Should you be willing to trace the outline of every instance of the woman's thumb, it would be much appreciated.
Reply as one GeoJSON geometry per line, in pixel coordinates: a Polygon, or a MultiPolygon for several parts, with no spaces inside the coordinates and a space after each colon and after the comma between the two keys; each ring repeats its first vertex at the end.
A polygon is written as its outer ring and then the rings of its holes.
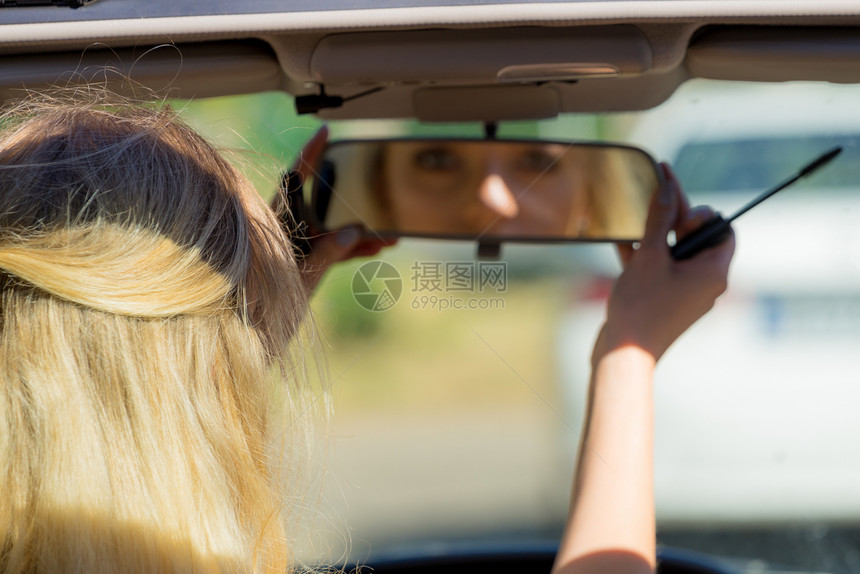
{"type": "MultiPolygon", "coordinates": [[[[666,247],[668,234],[675,224],[680,200],[680,190],[676,180],[672,177],[666,176],[663,184],[656,192],[651,200],[645,228],[645,232],[642,242],[642,247],[666,247]]],[[[666,168],[661,165],[661,169],[666,173],[666,168]]]]}
{"type": "Polygon", "coordinates": [[[360,226],[349,226],[332,233],[327,233],[312,240],[311,251],[299,264],[308,288],[313,289],[328,267],[337,262],[346,259],[353,251],[361,240],[362,230],[360,226]]]}

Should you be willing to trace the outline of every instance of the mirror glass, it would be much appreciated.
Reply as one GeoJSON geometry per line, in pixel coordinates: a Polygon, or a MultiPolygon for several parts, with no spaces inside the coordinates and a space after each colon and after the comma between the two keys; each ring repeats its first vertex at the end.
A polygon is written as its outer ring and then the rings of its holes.
{"type": "Polygon", "coordinates": [[[385,236],[396,235],[490,240],[549,241],[634,241],[642,238],[648,203],[660,180],[659,170],[651,156],[637,148],[610,145],[535,141],[426,139],[422,140],[349,141],[331,143],[318,170],[312,200],[316,222],[324,231],[361,223],[368,232],[385,236]]]}

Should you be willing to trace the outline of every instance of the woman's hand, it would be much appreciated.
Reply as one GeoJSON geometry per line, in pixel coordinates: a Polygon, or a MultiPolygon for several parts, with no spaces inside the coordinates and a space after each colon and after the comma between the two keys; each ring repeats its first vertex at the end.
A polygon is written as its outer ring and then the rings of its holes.
{"type": "Polygon", "coordinates": [[[626,346],[635,346],[648,352],[656,362],[683,332],[713,307],[716,298],[725,291],[729,266],[735,247],[734,233],[720,244],[704,251],[689,260],[676,261],[671,257],[667,244],[667,234],[673,229],[679,239],[696,229],[713,216],[714,212],[706,207],[690,209],[675,176],[667,165],[662,164],[667,184],[652,198],[644,237],[638,249],[627,246],[618,246],[624,268],[610,295],[606,320],[595,347],[592,359],[594,364],[611,351],[626,346]]]}
{"type": "MultiPolygon", "coordinates": [[[[298,262],[306,286],[311,293],[331,264],[357,257],[374,256],[384,247],[394,245],[398,240],[367,237],[362,227],[357,224],[329,232],[321,233],[317,229],[309,228],[307,233],[311,248],[309,254],[298,262]]],[[[292,169],[300,174],[306,180],[318,164],[325,149],[329,131],[324,125],[309,141],[302,150],[292,169]]]]}
{"type": "Polygon", "coordinates": [[[681,238],[709,219],[714,212],[706,208],[690,210],[673,173],[664,165],[666,184],[652,199],[644,237],[639,248],[623,247],[619,249],[624,268],[610,295],[606,321],[595,345],[585,429],[583,434],[568,520],[554,567],[554,574],[640,574],[653,573],[656,566],[655,519],[653,492],[653,373],[655,364],[669,346],[690,326],[713,306],[715,299],[725,290],[729,264],[734,250],[734,236],[686,261],[674,261],[667,246],[667,235],[672,229],[681,238]]]}

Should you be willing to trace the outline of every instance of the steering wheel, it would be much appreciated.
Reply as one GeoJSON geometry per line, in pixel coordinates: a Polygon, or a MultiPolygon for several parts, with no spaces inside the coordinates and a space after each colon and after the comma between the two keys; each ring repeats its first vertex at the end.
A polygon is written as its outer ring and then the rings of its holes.
{"type": "MultiPolygon", "coordinates": [[[[441,571],[447,574],[538,574],[550,572],[555,557],[556,545],[518,545],[483,545],[477,547],[444,548],[442,552],[416,552],[409,554],[401,554],[377,560],[372,559],[358,567],[348,567],[343,571],[352,574],[436,574],[441,571]]],[[[659,548],[657,554],[657,574],[739,574],[738,570],[720,560],[704,554],[673,548],[659,548]]]]}
{"type": "Polygon", "coordinates": [[[666,547],[658,549],[657,556],[658,565],[657,570],[658,574],[739,574],[738,570],[725,562],[705,554],[673,548],[666,547]]]}

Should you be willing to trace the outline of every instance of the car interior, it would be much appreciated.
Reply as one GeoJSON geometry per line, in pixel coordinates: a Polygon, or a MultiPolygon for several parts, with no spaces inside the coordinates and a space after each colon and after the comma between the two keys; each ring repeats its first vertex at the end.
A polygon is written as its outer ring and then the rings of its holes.
{"type": "MultiPolygon", "coordinates": [[[[451,133],[474,142],[514,140],[505,127],[576,117],[619,117],[618,123],[594,123],[606,138],[591,138],[587,129],[571,138],[585,145],[602,145],[637,115],[671,104],[673,93],[698,102],[685,88],[713,81],[723,85],[831,85],[848,90],[860,82],[860,3],[840,0],[815,0],[748,2],[737,0],[551,0],[544,2],[441,0],[354,1],[344,0],[261,0],[152,3],[124,0],[0,1],[0,102],[17,98],[26,92],[103,83],[120,92],[202,104],[210,99],[238,97],[239,106],[261,106],[244,95],[276,94],[296,120],[344,126],[342,139],[367,140],[425,137],[419,129],[395,131],[379,127],[388,121],[415,126],[453,126],[451,133]]],[[[666,503],[666,536],[658,557],[660,573],[673,574],[748,572],[860,572],[860,486],[851,497],[841,497],[806,523],[801,517],[817,513],[802,505],[788,518],[776,511],[734,524],[721,513],[719,500],[689,524],[681,510],[687,499],[666,503]],[[800,537],[823,548],[828,535],[836,538],[837,558],[822,565],[820,555],[795,558],[790,542],[800,537]],[[708,524],[728,525],[712,539],[707,539],[708,524]],[[773,532],[789,533],[776,545],[773,532]]],[[[556,523],[537,520],[539,537],[510,528],[502,537],[470,531],[470,544],[422,543],[419,533],[392,551],[367,550],[359,539],[336,559],[355,571],[406,574],[429,572],[549,572],[555,550],[556,523]]],[[[847,165],[858,146],[859,123],[800,151],[774,146],[790,167],[737,187],[762,192],[836,144],[845,148],[841,165],[847,165]]],[[[390,225],[379,229],[399,237],[453,236],[468,243],[454,258],[472,259],[476,240],[485,244],[480,255],[490,260],[501,256],[465,228],[439,229],[390,225]]],[[[648,135],[619,142],[644,164],[637,171],[659,179],[656,163],[673,149],[648,135]]],[[[589,280],[577,308],[598,318],[607,287],[603,278],[616,268],[598,261],[600,280],[589,280]]],[[[635,241],[641,233],[642,213],[637,228],[601,235],[582,231],[553,238],[564,243],[635,241]]],[[[684,136],[700,145],[672,155],[706,163],[730,137],[696,140],[697,134],[684,136]]],[[[854,295],[860,285],[836,288],[843,304],[834,313],[843,319],[860,318],[854,295]]],[[[319,196],[335,183],[320,176],[303,193],[319,215],[319,196]]],[[[565,142],[564,130],[522,128],[542,142],[565,142]]],[[[354,208],[327,204],[331,229],[350,222],[335,218],[354,208]]],[[[705,172],[695,163],[677,162],[684,183],[705,172]]],[[[536,231],[501,232],[497,242],[535,239],[536,231]]],[[[576,428],[577,418],[558,407],[546,417],[576,428]]],[[[368,476],[387,473],[392,461],[369,460],[368,476]]],[[[553,521],[567,502],[536,497],[536,506],[552,504],[553,521]]],[[[763,478],[765,486],[791,505],[792,493],[763,478]]],[[[577,337],[592,337],[593,323],[571,326],[577,337]]],[[[791,319],[808,312],[811,288],[803,283],[804,307],[791,319]]],[[[444,259],[431,242],[421,257],[444,259]]],[[[794,421],[797,443],[804,443],[803,421],[794,421]]],[[[834,345],[849,355],[854,335],[834,345]]],[[[753,197],[718,207],[727,214],[753,197]]],[[[338,186],[349,180],[347,168],[338,169],[338,186]]],[[[703,471],[705,478],[719,484],[724,475],[703,471]]],[[[567,265],[577,254],[561,256],[554,265],[567,265]]],[[[650,178],[638,195],[645,198],[654,185],[650,178]]],[[[811,344],[801,342],[787,352],[798,354],[811,344]]],[[[684,430],[665,431],[682,444],[684,430]]],[[[789,139],[777,126],[767,137],[789,139]]],[[[734,184],[703,184],[705,200],[710,189],[734,184]]],[[[761,402],[778,408],[780,400],[765,396],[761,402]]],[[[389,533],[406,528],[393,517],[389,533]]],[[[732,363],[731,357],[709,356],[716,363],[732,363]]],[[[480,410],[481,398],[470,397],[472,408],[480,410]]],[[[654,114],[651,121],[660,126],[666,115],[654,114]]],[[[860,476],[846,465],[845,479],[860,476]]],[[[554,375],[564,376],[566,356],[554,375]]],[[[555,470],[569,478],[564,461],[555,470]]],[[[585,255],[572,265],[590,266],[585,255]]],[[[756,295],[756,304],[777,305],[756,295]]],[[[843,434],[857,431],[856,426],[840,427],[843,434]]],[[[821,138],[836,130],[823,125],[821,138]]],[[[512,468],[500,463],[498,477],[512,468]]],[[[806,406],[818,399],[803,394],[806,406]]],[[[732,494],[751,508],[756,503],[732,494]]],[[[335,143],[328,160],[337,161],[335,143]]],[[[692,449],[684,461],[698,460],[692,449]]],[[[840,235],[842,245],[855,241],[840,235]]]]}

